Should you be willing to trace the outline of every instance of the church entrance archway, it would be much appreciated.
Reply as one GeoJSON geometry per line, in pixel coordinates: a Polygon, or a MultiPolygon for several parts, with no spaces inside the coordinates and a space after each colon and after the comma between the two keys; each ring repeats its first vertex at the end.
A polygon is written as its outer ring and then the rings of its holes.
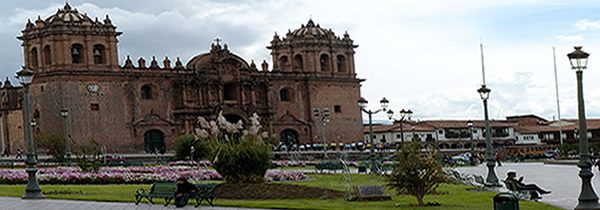
{"type": "Polygon", "coordinates": [[[227,121],[231,123],[236,123],[240,121],[241,120],[244,124],[245,122],[244,118],[239,115],[235,114],[225,114],[224,116],[227,121]]]}
{"type": "Polygon", "coordinates": [[[280,142],[286,145],[294,145],[294,144],[298,145],[299,144],[298,135],[299,137],[298,132],[293,129],[284,129],[280,134],[280,142]]]}
{"type": "Polygon", "coordinates": [[[164,133],[159,130],[148,130],[144,135],[144,151],[147,153],[158,153],[162,154],[165,153],[166,149],[164,138],[164,133]]]}

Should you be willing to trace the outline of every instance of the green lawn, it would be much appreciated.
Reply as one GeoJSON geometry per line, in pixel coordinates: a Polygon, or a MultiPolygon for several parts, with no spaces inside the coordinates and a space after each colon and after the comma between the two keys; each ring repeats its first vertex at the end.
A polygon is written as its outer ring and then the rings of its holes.
{"type": "MultiPolygon", "coordinates": [[[[467,210],[472,209],[476,210],[493,208],[492,199],[494,192],[473,192],[466,190],[472,187],[461,185],[453,185],[443,184],[439,189],[440,195],[427,196],[425,201],[442,203],[442,206],[434,207],[418,207],[410,206],[417,202],[413,197],[404,195],[400,196],[393,196],[393,200],[389,201],[369,202],[348,202],[341,199],[297,199],[275,200],[233,200],[215,199],[215,205],[226,206],[271,208],[290,209],[337,209],[341,210],[360,209],[424,209],[467,210]],[[395,207],[396,202],[400,204],[400,208],[395,207]]],[[[81,200],[104,201],[133,202],[135,190],[150,185],[41,185],[48,198],[57,199],[68,199],[81,200]],[[78,192],[82,190],[82,194],[48,194],[54,192],[65,192],[63,191],[78,192]]],[[[344,190],[344,183],[342,175],[336,174],[317,175],[311,174],[309,180],[294,182],[286,182],[290,184],[317,186],[340,190],[344,190]]],[[[381,177],[368,175],[352,175],[353,183],[359,185],[382,185],[383,181],[381,177]]],[[[0,196],[21,196],[24,191],[24,185],[0,185],[0,196]]],[[[521,210],[558,210],[559,208],[536,202],[520,201],[521,210]]],[[[392,190],[385,190],[392,195],[392,190]]]]}

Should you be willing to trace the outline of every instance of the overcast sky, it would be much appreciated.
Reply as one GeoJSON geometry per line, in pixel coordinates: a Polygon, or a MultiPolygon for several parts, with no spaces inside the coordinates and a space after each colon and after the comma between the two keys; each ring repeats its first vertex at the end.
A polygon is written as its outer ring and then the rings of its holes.
{"type": "MultiPolygon", "coordinates": [[[[81,12],[102,19],[107,13],[123,35],[119,37],[119,54],[122,63],[126,54],[135,58],[157,56],[181,57],[184,62],[196,55],[207,51],[213,39],[220,36],[232,51],[249,61],[253,59],[258,63],[264,59],[270,63],[270,54],[266,48],[275,32],[281,35],[306,23],[310,17],[323,28],[331,28],[338,36],[347,31],[358,46],[355,57],[358,77],[367,79],[361,87],[362,95],[370,102],[370,108],[378,109],[378,101],[384,96],[388,98],[392,109],[411,108],[416,119],[483,119],[482,104],[476,91],[482,82],[479,42],[483,41],[487,82],[492,91],[489,102],[490,117],[503,120],[506,115],[535,114],[548,119],[557,118],[552,47],[556,47],[559,91],[563,118],[577,118],[576,75],[570,68],[566,54],[572,51],[574,45],[584,45],[583,49],[591,54],[588,69],[584,74],[584,86],[587,114],[588,118],[600,118],[600,4],[593,1],[508,0],[488,1],[475,0],[353,1],[344,0],[330,1],[253,1],[129,0],[83,1],[69,0],[70,4],[81,12]]],[[[13,76],[23,63],[22,49],[17,38],[28,19],[45,18],[64,6],[65,1],[5,0],[0,5],[0,76],[13,76]]],[[[386,115],[380,114],[375,119],[383,119],[386,115]]]]}

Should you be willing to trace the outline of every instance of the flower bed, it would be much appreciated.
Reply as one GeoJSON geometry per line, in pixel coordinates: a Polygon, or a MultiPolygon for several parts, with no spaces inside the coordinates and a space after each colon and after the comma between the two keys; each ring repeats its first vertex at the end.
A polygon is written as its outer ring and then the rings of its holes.
{"type": "MultiPolygon", "coordinates": [[[[188,177],[191,181],[214,180],[222,180],[222,178],[215,170],[206,170],[201,168],[195,167],[159,166],[154,167],[102,167],[97,173],[89,172],[82,172],[78,167],[66,167],[44,168],[39,169],[37,177],[39,182],[43,184],[131,184],[152,183],[158,181],[169,181],[174,182],[179,176],[188,177]]],[[[23,184],[27,182],[27,175],[24,169],[0,169],[0,184],[23,184]]],[[[264,178],[268,181],[280,181],[301,180],[307,178],[302,172],[290,171],[272,170],[274,171],[268,171],[264,178]]]]}

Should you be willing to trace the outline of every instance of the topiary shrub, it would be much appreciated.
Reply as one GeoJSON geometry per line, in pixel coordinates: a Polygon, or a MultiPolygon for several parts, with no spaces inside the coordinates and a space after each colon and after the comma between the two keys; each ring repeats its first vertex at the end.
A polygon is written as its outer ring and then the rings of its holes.
{"type": "Polygon", "coordinates": [[[387,187],[395,189],[398,194],[407,194],[412,195],[417,199],[418,205],[422,206],[425,205],[424,200],[425,195],[434,193],[439,184],[445,181],[445,178],[442,167],[436,159],[435,151],[425,153],[421,153],[421,143],[417,142],[412,142],[403,146],[400,151],[397,152],[396,159],[397,163],[396,163],[392,172],[387,178],[387,187]]]}
{"type": "Polygon", "coordinates": [[[220,112],[217,121],[208,122],[200,116],[198,120],[199,128],[195,131],[199,139],[206,142],[207,158],[212,161],[214,167],[224,179],[226,182],[235,183],[259,183],[264,182],[264,177],[267,170],[271,165],[270,161],[272,157],[271,146],[265,141],[269,137],[268,132],[260,133],[261,127],[259,121],[258,115],[254,113],[250,120],[250,126],[244,131],[242,121],[234,124],[227,121],[220,112]]]}

